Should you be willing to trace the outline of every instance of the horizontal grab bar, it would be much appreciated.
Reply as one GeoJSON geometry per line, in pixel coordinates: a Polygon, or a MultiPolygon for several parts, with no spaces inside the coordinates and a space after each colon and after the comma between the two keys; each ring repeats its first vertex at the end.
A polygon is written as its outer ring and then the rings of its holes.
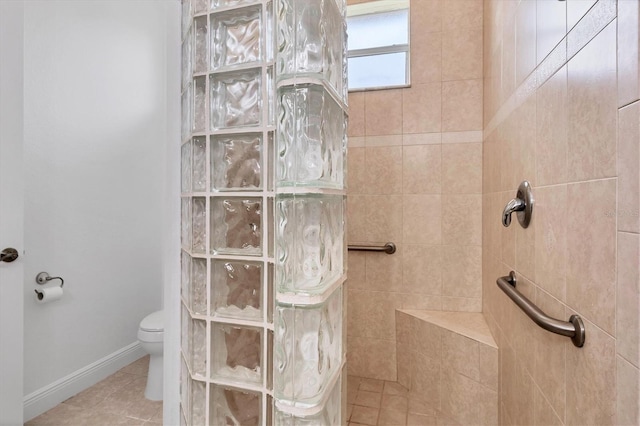
{"type": "Polygon", "coordinates": [[[509,298],[514,301],[516,305],[522,309],[526,315],[542,328],[553,333],[565,336],[570,337],[573,343],[577,347],[583,347],[585,340],[585,328],[582,319],[577,315],[571,315],[568,322],[563,321],[550,317],[540,309],[532,302],[516,289],[516,279],[515,274],[512,270],[509,275],[498,278],[496,282],[499,288],[506,293],[509,298]]]}
{"type": "Polygon", "coordinates": [[[388,254],[392,254],[396,252],[396,246],[393,242],[389,242],[382,246],[360,245],[348,245],[348,250],[353,251],[367,251],[380,252],[384,252],[388,254]]]}

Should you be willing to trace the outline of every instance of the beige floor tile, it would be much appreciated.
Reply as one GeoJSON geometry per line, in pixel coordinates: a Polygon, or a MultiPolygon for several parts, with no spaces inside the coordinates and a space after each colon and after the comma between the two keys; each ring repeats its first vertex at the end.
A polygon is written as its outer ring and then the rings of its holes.
{"type": "Polygon", "coordinates": [[[25,426],[56,425],[73,425],[73,421],[83,410],[77,407],[62,403],[57,406],[37,417],[27,422],[25,426]]]}
{"type": "Polygon", "coordinates": [[[357,395],[358,391],[356,386],[356,388],[348,387],[347,390],[347,403],[350,404],[354,404],[356,400],[357,395]]]}
{"type": "Polygon", "coordinates": [[[381,409],[385,410],[400,411],[408,411],[408,402],[406,396],[396,395],[392,395],[384,394],[382,398],[381,405],[380,404],[381,409]]]}
{"type": "Polygon", "coordinates": [[[368,407],[379,408],[380,406],[381,398],[382,394],[378,392],[374,392],[359,390],[356,397],[355,405],[368,407]]]}
{"type": "Polygon", "coordinates": [[[347,385],[348,389],[353,389],[357,390],[359,387],[359,383],[360,385],[361,378],[357,376],[349,375],[347,378],[347,385]]]}
{"type": "Polygon", "coordinates": [[[119,370],[121,372],[132,374],[140,376],[147,376],[148,372],[150,356],[147,355],[128,365],[119,370]]]}
{"type": "Polygon", "coordinates": [[[375,426],[377,422],[379,412],[378,408],[367,407],[359,406],[354,406],[354,408],[351,417],[351,423],[367,425],[375,426]]]}
{"type": "Polygon", "coordinates": [[[115,425],[125,425],[136,426],[146,424],[162,424],[162,402],[149,401],[144,396],[149,357],[147,356],[136,361],[91,387],[79,393],[38,417],[25,424],[32,426],[47,425],[56,426],[60,425],[79,426],[94,425],[98,426],[115,425]]]}
{"type": "Polygon", "coordinates": [[[163,422],[163,407],[161,402],[159,408],[156,412],[150,419],[149,422],[153,423],[157,423],[162,424],[163,422]]]}
{"type": "Polygon", "coordinates": [[[145,424],[145,420],[131,418],[113,413],[100,412],[99,410],[83,410],[80,415],[76,416],[74,419],[74,425],[82,426],[86,425],[103,426],[119,425],[138,426],[145,424]]]}
{"type": "Polygon", "coordinates": [[[393,382],[385,381],[383,392],[383,394],[394,395],[401,395],[405,396],[408,394],[408,390],[403,386],[397,382],[393,382]]]}
{"type": "Polygon", "coordinates": [[[347,412],[346,417],[347,421],[349,421],[351,417],[353,411],[354,405],[352,404],[347,404],[347,412]]]}
{"type": "Polygon", "coordinates": [[[376,423],[380,426],[405,426],[406,424],[407,414],[406,410],[399,410],[384,408],[382,408],[379,414],[378,423],[376,423]]]}
{"type": "Polygon", "coordinates": [[[64,401],[63,403],[86,409],[93,407],[104,401],[109,396],[115,392],[119,391],[127,386],[139,376],[119,371],[114,374],[97,383],[97,384],[64,401]]]}
{"type": "Polygon", "coordinates": [[[407,423],[406,421],[407,426],[433,426],[437,425],[435,416],[430,416],[412,413],[408,413],[407,418],[407,423]]]}
{"type": "Polygon", "coordinates": [[[360,382],[359,389],[360,390],[375,392],[382,393],[384,385],[384,381],[380,380],[366,378],[362,378],[360,382]]]}
{"type": "Polygon", "coordinates": [[[432,416],[436,416],[436,411],[432,405],[425,401],[421,395],[413,393],[410,393],[408,397],[408,412],[411,413],[432,416]]]}

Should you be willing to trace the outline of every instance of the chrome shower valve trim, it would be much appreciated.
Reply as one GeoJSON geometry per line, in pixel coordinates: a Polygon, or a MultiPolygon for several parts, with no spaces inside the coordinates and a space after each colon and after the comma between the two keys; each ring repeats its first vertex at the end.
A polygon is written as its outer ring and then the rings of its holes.
{"type": "Polygon", "coordinates": [[[516,197],[508,202],[503,211],[502,218],[502,224],[506,227],[510,226],[512,213],[516,213],[518,221],[523,228],[527,228],[531,220],[534,202],[531,186],[528,181],[524,181],[519,185],[516,197]]]}

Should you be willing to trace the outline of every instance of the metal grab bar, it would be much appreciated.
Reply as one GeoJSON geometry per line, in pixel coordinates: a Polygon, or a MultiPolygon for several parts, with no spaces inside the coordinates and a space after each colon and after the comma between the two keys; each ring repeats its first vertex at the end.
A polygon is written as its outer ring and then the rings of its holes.
{"type": "Polygon", "coordinates": [[[396,252],[396,246],[393,242],[389,242],[382,246],[358,245],[348,245],[348,250],[353,251],[367,251],[380,252],[384,252],[388,254],[392,254],[396,252]]]}
{"type": "Polygon", "coordinates": [[[541,310],[532,302],[516,289],[516,279],[515,272],[511,271],[509,275],[498,278],[496,282],[499,288],[507,294],[515,303],[519,307],[523,310],[526,315],[542,328],[553,333],[565,336],[570,337],[573,343],[577,347],[583,347],[585,340],[585,328],[582,319],[577,315],[571,315],[568,322],[563,321],[550,317],[541,310]]]}

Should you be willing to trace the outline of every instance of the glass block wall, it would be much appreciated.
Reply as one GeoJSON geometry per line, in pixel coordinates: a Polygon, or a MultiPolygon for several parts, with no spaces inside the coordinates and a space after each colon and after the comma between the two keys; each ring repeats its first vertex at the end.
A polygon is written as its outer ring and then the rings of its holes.
{"type": "Polygon", "coordinates": [[[182,361],[181,404],[183,424],[197,425],[333,425],[343,423],[346,380],[342,380],[345,363],[345,293],[342,286],[346,278],[345,204],[346,126],[346,5],[345,0],[183,0],[182,89],[182,361]]]}

